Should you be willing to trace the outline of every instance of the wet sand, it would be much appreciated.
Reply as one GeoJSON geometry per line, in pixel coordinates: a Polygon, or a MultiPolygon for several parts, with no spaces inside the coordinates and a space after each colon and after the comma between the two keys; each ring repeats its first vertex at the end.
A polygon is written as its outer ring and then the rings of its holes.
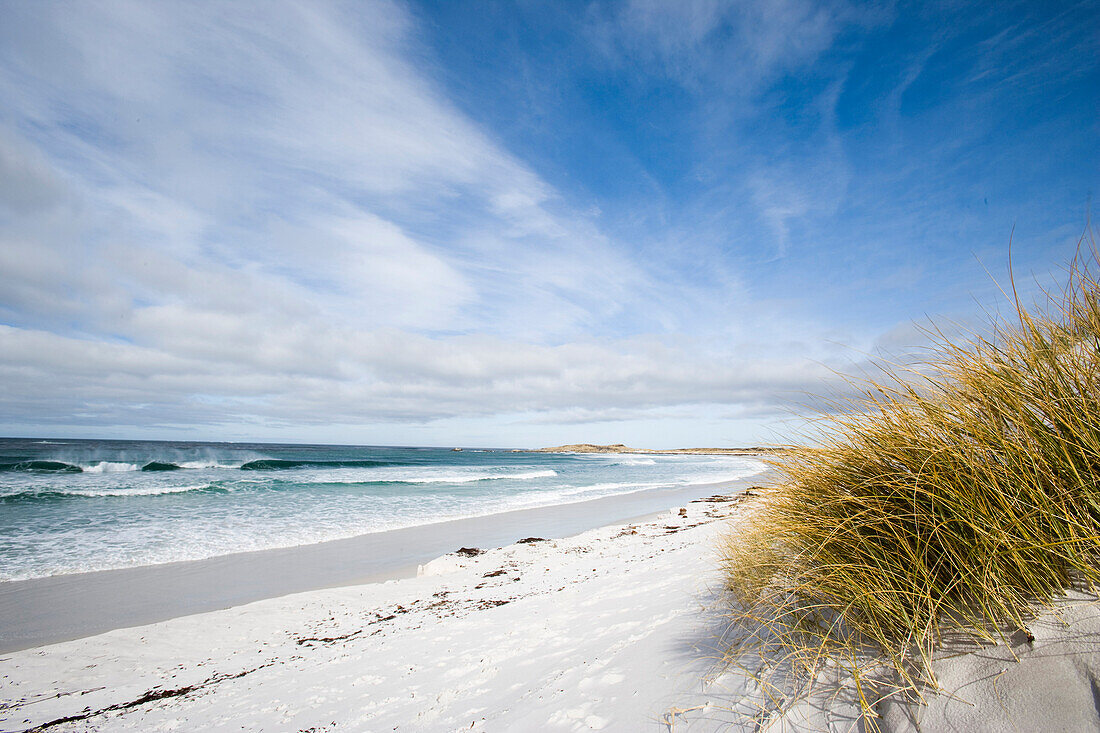
{"type": "Polygon", "coordinates": [[[208,559],[0,583],[0,653],[71,640],[116,629],[153,623],[181,616],[217,610],[294,593],[414,576],[418,565],[462,547],[499,547],[526,537],[560,538],[612,523],[638,518],[715,493],[736,493],[765,479],[763,473],[733,482],[656,489],[568,504],[513,511],[482,517],[455,520],[315,544],[227,555],[208,559]]]}

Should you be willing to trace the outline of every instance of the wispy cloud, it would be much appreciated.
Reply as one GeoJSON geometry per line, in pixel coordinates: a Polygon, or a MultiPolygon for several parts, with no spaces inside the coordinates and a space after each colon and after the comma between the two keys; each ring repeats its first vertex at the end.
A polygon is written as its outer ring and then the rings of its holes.
{"type": "Polygon", "coordinates": [[[849,3],[796,0],[769,3],[725,2],[718,0],[691,0],[680,3],[666,3],[659,0],[630,0],[624,3],[608,3],[593,10],[597,25],[594,29],[605,53],[617,63],[649,62],[658,65],[664,73],[685,84],[715,86],[747,95],[757,91],[780,75],[812,63],[832,45],[837,35],[853,22],[864,22],[879,15],[875,11],[857,10],[849,3]]]}
{"type": "MultiPolygon", "coordinates": [[[[500,13],[545,13],[529,28],[561,23],[560,43],[537,54],[519,39],[511,66],[479,67],[477,48],[433,42],[433,9],[394,2],[203,5],[116,1],[73,4],[8,4],[0,7],[0,425],[8,432],[114,429],[216,436],[245,423],[253,434],[305,438],[335,424],[351,439],[377,439],[387,424],[426,426],[417,436],[439,443],[458,425],[503,444],[544,435],[536,426],[615,425],[667,442],[652,426],[665,417],[687,436],[711,430],[729,415],[747,442],[802,394],[826,388],[885,332],[923,314],[930,297],[964,291],[952,234],[986,221],[954,203],[991,188],[967,155],[989,143],[987,124],[944,136],[921,128],[966,119],[1007,93],[1065,66],[1047,46],[1001,75],[998,60],[1028,27],[1019,23],[957,51],[960,31],[932,38],[900,27],[896,10],[801,0],[772,3],[595,3],[577,17],[519,5],[500,13]],[[879,73],[870,49],[887,30],[910,39],[893,71],[879,73]],[[927,84],[953,47],[962,64],[939,98],[927,84]],[[497,86],[478,74],[521,76],[497,86]],[[512,114],[537,114],[538,124],[518,124],[512,114]],[[687,414],[707,415],[692,433],[687,414]],[[981,87],[968,106],[958,95],[981,87]]],[[[1050,23],[1086,68],[1088,41],[1061,16],[1050,23]]],[[[1057,160],[1088,159],[1067,147],[1057,160]]]]}
{"type": "Polygon", "coordinates": [[[597,406],[620,411],[708,401],[736,402],[764,387],[776,393],[807,376],[795,365],[723,364],[671,351],[656,338],[635,344],[621,337],[678,325],[683,311],[648,270],[600,230],[595,215],[570,211],[555,190],[455,108],[415,66],[422,57],[408,13],[395,4],[283,6],[275,14],[240,5],[213,6],[198,15],[186,4],[109,3],[5,8],[12,26],[34,28],[35,43],[5,38],[0,92],[8,102],[0,159],[5,170],[0,256],[5,266],[3,352],[5,421],[10,425],[216,426],[240,418],[298,425],[455,417],[597,406]]]}

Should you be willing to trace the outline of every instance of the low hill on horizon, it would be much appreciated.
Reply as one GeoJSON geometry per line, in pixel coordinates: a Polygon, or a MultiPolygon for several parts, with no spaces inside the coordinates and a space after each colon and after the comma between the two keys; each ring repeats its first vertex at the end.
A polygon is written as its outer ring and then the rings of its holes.
{"type": "Polygon", "coordinates": [[[612,444],[604,445],[582,443],[540,448],[535,452],[562,453],[606,453],[615,454],[619,453],[642,454],[713,454],[750,455],[780,452],[783,448],[750,447],[728,448],[688,448],[666,449],[641,449],[631,448],[623,444],[612,444]]]}

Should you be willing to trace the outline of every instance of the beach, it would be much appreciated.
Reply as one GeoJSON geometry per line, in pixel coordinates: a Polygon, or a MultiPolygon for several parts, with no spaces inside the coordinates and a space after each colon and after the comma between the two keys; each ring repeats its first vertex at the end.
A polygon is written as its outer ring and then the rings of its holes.
{"type": "Polygon", "coordinates": [[[1000,733],[1100,730],[1100,248],[1090,207],[1100,186],[1100,2],[901,3],[602,0],[539,2],[99,0],[0,4],[0,733],[243,732],[1000,733]]]}
{"type": "MultiPolygon", "coordinates": [[[[751,679],[751,669],[730,668],[721,662],[730,622],[717,541],[751,525],[775,476],[768,472],[729,482],[668,488],[418,526],[322,543],[165,564],[0,583],[0,731],[742,731],[868,731],[853,680],[828,665],[807,693],[796,699],[769,698],[751,679]]],[[[934,667],[940,691],[924,690],[924,701],[889,696],[872,705],[880,731],[1100,730],[1096,691],[1100,673],[1100,612],[1093,596],[1076,590],[1000,645],[982,648],[959,642],[943,644],[934,667]]]]}
{"type": "MultiPolygon", "coordinates": [[[[348,552],[350,546],[292,548],[253,554],[239,565],[222,560],[197,573],[222,584],[189,585],[184,605],[163,604],[165,619],[133,626],[118,614],[100,617],[112,630],[0,653],[0,731],[168,730],[421,731],[716,731],[720,730],[845,731],[866,729],[852,682],[829,667],[804,699],[768,700],[743,671],[721,665],[722,639],[728,628],[716,540],[750,522],[767,496],[755,487],[769,475],[708,487],[715,492],[660,512],[570,533],[567,528],[605,513],[631,511],[623,496],[507,516],[496,528],[515,540],[494,546],[483,533],[479,546],[457,547],[382,579],[286,593],[274,568],[300,568],[285,574],[290,582],[313,562],[348,552]],[[198,613],[193,608],[225,602],[224,590],[238,585],[278,595],[198,613]],[[535,528],[556,528],[560,533],[515,537],[535,528]],[[247,574],[266,567],[259,581],[247,574]]],[[[1004,645],[983,648],[946,643],[935,665],[941,692],[926,691],[924,705],[894,697],[873,705],[881,731],[949,731],[1094,730],[1100,728],[1096,691],[1100,672],[1100,617],[1094,597],[1075,591],[1004,645]]],[[[105,597],[121,592],[117,577],[108,572],[87,574],[82,591],[105,597]]],[[[162,590],[184,576],[175,565],[130,570],[162,590]]],[[[57,639],[74,633],[46,612],[39,633],[57,639]]],[[[446,542],[474,528],[459,522],[434,530],[446,542]]],[[[9,603],[3,610],[7,630],[21,623],[9,603]]],[[[23,586],[40,606],[47,596],[32,583],[23,586]]],[[[70,612],[88,607],[75,596],[66,602],[70,612]]]]}
{"type": "Polygon", "coordinates": [[[666,487],[590,500],[419,525],[332,541],[253,552],[233,553],[206,559],[70,574],[0,583],[0,653],[72,639],[117,628],[146,624],[173,618],[311,590],[395,579],[415,574],[417,566],[464,545],[499,547],[529,536],[563,537],[602,525],[609,520],[641,517],[669,506],[751,483],[752,477],[733,484],[699,484],[686,487],[666,487]]]}
{"type": "MultiPolygon", "coordinates": [[[[571,534],[615,520],[665,509],[678,501],[699,497],[705,485],[739,479],[765,469],[755,455],[590,455],[510,450],[375,446],[0,438],[0,589],[3,583],[207,560],[264,551],[319,545],[376,534],[391,538],[379,546],[347,548],[354,561],[354,573],[339,558],[310,560],[307,584],[285,584],[278,594],[376,578],[402,560],[405,565],[421,563],[450,549],[447,544],[430,545],[435,533],[398,542],[396,531],[459,520],[473,523],[450,538],[459,543],[495,530],[493,516],[508,515],[522,525],[520,512],[619,497],[627,504],[595,504],[591,518],[542,530],[571,534]],[[324,584],[315,584],[316,565],[338,565],[324,584]],[[660,492],[683,489],[684,499],[660,492]]],[[[517,539],[503,531],[485,540],[504,545],[517,539]]],[[[270,593],[226,599],[237,603],[269,597],[270,593]]]]}
{"type": "Polygon", "coordinates": [[[1,730],[667,730],[678,721],[719,728],[734,721],[723,707],[732,691],[705,682],[715,663],[709,651],[722,623],[710,605],[720,584],[713,541],[739,514],[748,480],[720,487],[727,496],[691,502],[642,520],[603,526],[561,538],[534,538],[484,551],[453,552],[423,563],[412,577],[293,594],[4,654],[0,661],[3,694],[1,730]]]}

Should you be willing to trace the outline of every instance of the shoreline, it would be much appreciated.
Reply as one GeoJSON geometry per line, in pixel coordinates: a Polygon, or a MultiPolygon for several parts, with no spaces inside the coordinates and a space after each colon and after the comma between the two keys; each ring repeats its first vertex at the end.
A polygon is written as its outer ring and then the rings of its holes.
{"type": "Polygon", "coordinates": [[[728,495],[687,502],[646,522],[614,522],[560,539],[529,540],[475,553],[452,552],[427,562],[416,577],[300,593],[6,654],[0,660],[5,698],[0,705],[0,729],[18,731],[215,729],[276,730],[666,730],[684,713],[676,706],[695,703],[694,713],[727,725],[731,717],[702,698],[729,692],[723,688],[700,694],[699,683],[713,665],[703,652],[714,640],[716,620],[703,607],[719,582],[713,540],[745,513],[746,503],[730,493],[748,487],[746,481],[723,485],[728,495]]]}
{"type": "MultiPolygon", "coordinates": [[[[0,655],[0,729],[14,733],[225,729],[325,731],[548,730],[712,731],[757,729],[761,724],[789,731],[848,730],[860,727],[860,701],[850,679],[833,679],[828,668],[807,697],[773,704],[742,671],[718,663],[729,624],[722,611],[722,580],[716,541],[750,522],[759,501],[742,499],[752,479],[767,483],[768,475],[717,485],[725,494],[692,500],[638,520],[614,521],[559,539],[521,538],[491,549],[447,552],[421,565],[413,577],[300,592],[0,655]]],[[[1095,597],[1075,593],[1041,613],[1029,626],[1032,637],[1014,634],[1010,645],[946,649],[934,664],[943,691],[926,691],[925,705],[889,697],[874,705],[883,733],[914,733],[926,726],[945,731],[1082,730],[1100,726],[1094,683],[1100,676],[1100,608],[1095,597]]]]}
{"type": "Polygon", "coordinates": [[[107,632],[309,591],[387,581],[414,575],[418,566],[463,546],[500,547],[529,536],[560,538],[612,523],[633,520],[703,496],[742,489],[768,477],[768,470],[730,482],[656,488],[577,502],[516,510],[478,517],[457,519],[312,544],[221,555],[212,558],[0,582],[0,654],[42,646],[107,632]]]}
{"type": "MultiPolygon", "coordinates": [[[[766,456],[780,454],[790,450],[784,447],[706,448],[646,449],[632,448],[622,444],[569,444],[514,452],[580,454],[663,455],[719,455],[742,456],[766,456]]],[[[464,450],[459,448],[453,450],[464,450]]]]}

